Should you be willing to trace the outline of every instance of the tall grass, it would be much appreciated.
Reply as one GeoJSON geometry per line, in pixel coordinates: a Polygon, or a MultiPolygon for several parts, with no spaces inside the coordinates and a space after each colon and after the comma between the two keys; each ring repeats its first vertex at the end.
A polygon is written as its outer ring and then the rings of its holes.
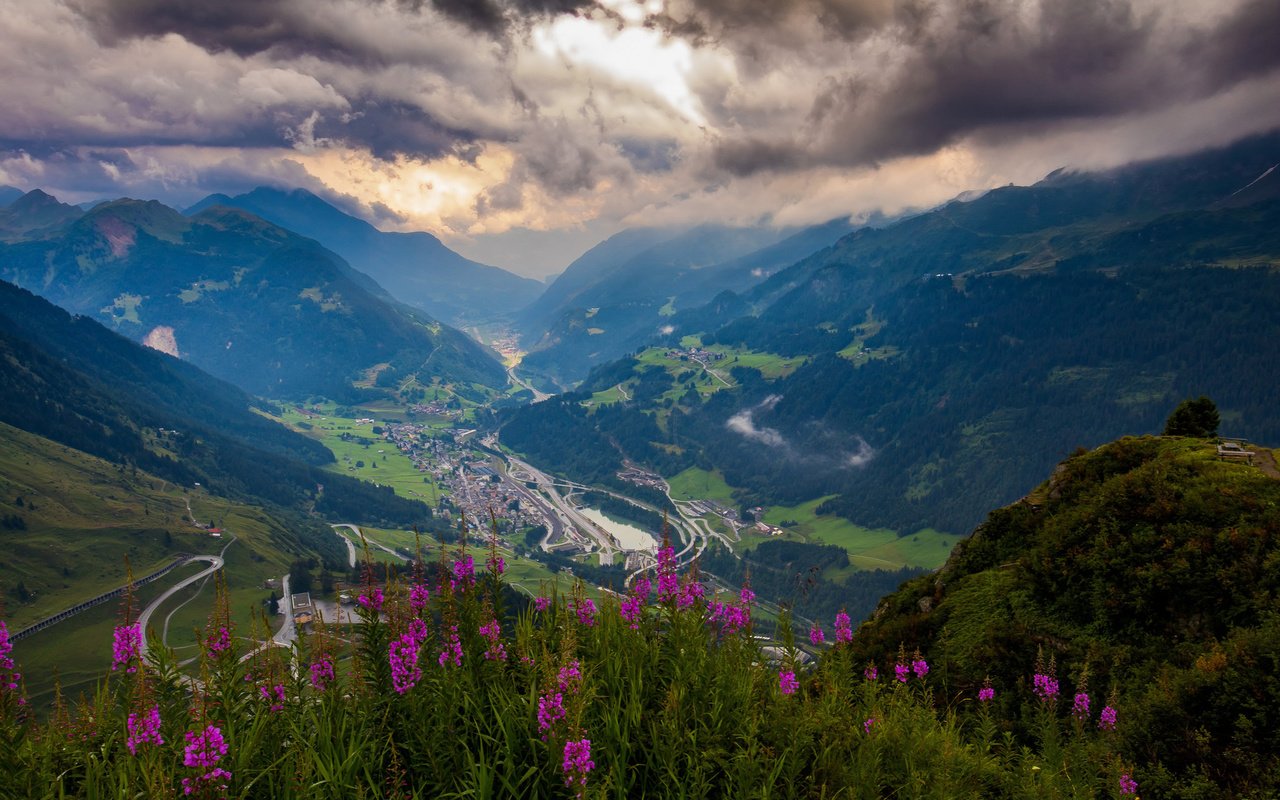
{"type": "MultiPolygon", "coordinates": [[[[70,707],[60,695],[47,721],[38,721],[22,703],[20,681],[0,680],[0,797],[160,798],[169,797],[297,798],[951,798],[955,797],[1082,798],[1119,796],[1126,768],[1114,754],[1110,733],[1074,718],[1053,699],[940,697],[935,682],[904,657],[908,680],[899,683],[893,662],[876,665],[876,677],[840,643],[806,666],[783,620],[779,642],[761,643],[749,620],[751,595],[705,598],[695,574],[658,576],[658,596],[632,589],[628,598],[608,597],[595,609],[578,586],[568,597],[552,593],[516,613],[505,613],[502,573],[495,555],[478,575],[461,553],[403,582],[364,586],[357,625],[318,629],[300,639],[291,651],[242,653],[243,637],[221,635],[229,623],[224,594],[204,634],[198,672],[186,676],[162,648],[147,665],[125,657],[118,670],[104,677],[96,693],[70,707]],[[139,733],[154,708],[161,724],[151,737],[139,733]],[[799,679],[793,692],[780,676],[790,671],[799,679]],[[623,599],[644,612],[623,616],[623,599]]],[[[0,678],[16,670],[6,651],[0,644],[0,678]]]]}

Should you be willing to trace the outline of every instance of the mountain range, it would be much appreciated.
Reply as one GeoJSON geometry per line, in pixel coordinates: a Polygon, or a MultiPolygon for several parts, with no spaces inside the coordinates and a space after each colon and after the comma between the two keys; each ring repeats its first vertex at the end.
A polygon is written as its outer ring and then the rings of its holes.
{"type": "Polygon", "coordinates": [[[188,217],[156,201],[119,200],[101,204],[86,212],[36,190],[0,209],[0,277],[41,294],[76,313],[92,316],[134,339],[188,359],[212,373],[260,396],[286,397],[320,393],[335,397],[350,396],[353,382],[364,378],[369,370],[391,368],[420,379],[502,386],[506,376],[492,353],[458,331],[394,300],[373,280],[318,243],[238,209],[214,205],[188,217]]]}
{"type": "Polygon", "coordinates": [[[361,272],[371,276],[396,299],[453,325],[463,325],[500,319],[519,310],[538,297],[544,288],[543,283],[464,258],[444,245],[434,236],[425,232],[385,232],[360,219],[346,213],[304,189],[285,190],[263,187],[233,197],[222,194],[210,195],[183,212],[190,216],[215,206],[237,208],[321,243],[361,272]]]}
{"type": "Polygon", "coordinates": [[[1280,154],[1280,135],[1270,133],[1218,150],[1096,173],[1056,173],[1031,187],[1007,187],[879,228],[863,228],[773,274],[743,294],[723,293],[707,305],[671,316],[671,333],[654,337],[638,357],[601,365],[575,392],[504,416],[503,441],[548,466],[588,480],[607,481],[629,460],[670,476],[692,467],[721,471],[742,507],[823,500],[818,512],[905,534],[926,527],[961,533],[979,522],[988,504],[1014,500],[1076,445],[1091,446],[1131,431],[1154,431],[1178,399],[1207,393],[1219,401],[1227,433],[1267,441],[1280,439],[1280,420],[1266,399],[1280,394],[1280,372],[1274,368],[1280,325],[1272,310],[1280,301],[1280,154]],[[701,362],[668,357],[695,345],[714,351],[701,362]],[[567,442],[599,442],[601,447],[570,447],[567,442]]]}
{"type": "Polygon", "coordinates": [[[597,245],[567,267],[538,299],[521,312],[518,319],[524,345],[530,351],[520,367],[525,371],[552,377],[557,383],[572,383],[582,379],[593,366],[623,355],[667,330],[678,311],[698,308],[723,291],[745,292],[780,269],[831,244],[858,226],[843,218],[802,229],[705,225],[688,228],[639,228],[624,230],[597,245]]]}

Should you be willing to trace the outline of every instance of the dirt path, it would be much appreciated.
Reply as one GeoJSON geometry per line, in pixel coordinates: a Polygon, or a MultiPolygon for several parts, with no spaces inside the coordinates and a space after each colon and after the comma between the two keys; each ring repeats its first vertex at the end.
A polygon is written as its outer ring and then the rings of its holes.
{"type": "Polygon", "coordinates": [[[1263,473],[1274,479],[1280,480],[1280,468],[1278,468],[1273,451],[1265,448],[1255,448],[1255,458],[1254,463],[1263,473]]]}

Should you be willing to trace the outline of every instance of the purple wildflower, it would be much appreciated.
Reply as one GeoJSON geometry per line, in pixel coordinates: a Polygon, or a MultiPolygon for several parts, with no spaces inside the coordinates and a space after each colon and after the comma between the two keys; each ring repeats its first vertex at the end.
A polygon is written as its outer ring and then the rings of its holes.
{"type": "Polygon", "coordinates": [[[809,639],[812,645],[816,646],[824,644],[825,640],[825,634],[821,627],[814,622],[809,632],[809,639]]]}
{"type": "Polygon", "coordinates": [[[912,670],[918,679],[923,679],[930,669],[927,662],[924,658],[915,658],[912,663],[912,670]]]}
{"type": "MultiPolygon", "coordinates": [[[[0,692],[17,690],[22,675],[15,671],[15,663],[10,655],[13,648],[6,623],[0,620],[0,692]]],[[[25,699],[19,698],[19,705],[25,704],[25,699]]]]}
{"type": "Polygon", "coordinates": [[[128,674],[136,673],[137,667],[136,662],[140,657],[141,637],[140,627],[135,624],[124,626],[116,626],[113,632],[112,653],[113,660],[111,668],[114,672],[125,667],[128,674]]]}
{"type": "Polygon", "coordinates": [[[1045,702],[1050,702],[1055,699],[1059,691],[1059,685],[1057,679],[1050,674],[1036,673],[1033,677],[1033,688],[1034,692],[1039,699],[1045,702]]]}
{"type": "Polygon", "coordinates": [[[895,666],[895,677],[898,683],[905,683],[908,681],[909,673],[909,668],[904,664],[898,662],[895,666]]]}
{"type": "Polygon", "coordinates": [[[595,618],[597,609],[593,601],[587,597],[580,600],[575,600],[575,612],[581,625],[591,627],[595,625],[595,618]]]}
{"type": "Polygon", "coordinates": [[[1119,784],[1120,794],[1125,795],[1136,795],[1138,788],[1137,782],[1132,777],[1129,773],[1123,773],[1120,777],[1119,784]]]}
{"type": "Polygon", "coordinates": [[[836,615],[834,624],[837,644],[847,643],[852,641],[853,635],[850,617],[843,609],[836,615]]]}
{"type": "Polygon", "coordinates": [[[199,768],[214,767],[203,774],[193,777],[183,777],[182,784],[184,795],[204,794],[207,786],[221,793],[225,792],[232,773],[214,765],[228,751],[219,729],[209,725],[204,733],[186,732],[187,743],[184,758],[185,766],[199,768]]]}
{"type": "Polygon", "coordinates": [[[633,595],[622,601],[620,605],[620,615],[624,621],[629,622],[629,627],[635,630],[639,630],[639,621],[643,613],[644,600],[633,595]]]}
{"type": "Polygon", "coordinates": [[[487,660],[505,661],[507,654],[504,645],[501,641],[501,632],[500,623],[494,618],[490,622],[480,627],[479,631],[482,637],[486,639],[488,646],[483,656],[487,660]]]}
{"type": "Polygon", "coordinates": [[[126,745],[132,755],[136,756],[139,746],[150,743],[159,746],[165,743],[160,732],[161,720],[158,705],[154,705],[146,714],[130,713],[127,719],[127,732],[126,745]]]}
{"type": "Polygon", "coordinates": [[[358,596],[357,600],[360,605],[372,614],[376,614],[380,612],[383,606],[385,598],[381,588],[376,586],[368,589],[368,591],[358,596]]]}
{"type": "Polygon", "coordinates": [[[259,693],[262,699],[271,703],[270,710],[273,714],[283,710],[285,698],[285,687],[281,684],[275,684],[272,688],[265,685],[259,687],[259,693]]]}
{"type": "Polygon", "coordinates": [[[501,575],[505,572],[506,566],[504,558],[496,553],[492,553],[487,559],[486,564],[489,572],[494,575],[501,575]]]}
{"type": "Polygon", "coordinates": [[[676,571],[675,549],[668,544],[660,549],[657,556],[658,564],[657,568],[658,580],[658,598],[660,602],[666,602],[674,600],[679,592],[679,582],[676,571]]]}
{"type": "Polygon", "coordinates": [[[451,625],[448,639],[438,658],[439,665],[443,667],[451,660],[455,666],[461,666],[463,657],[463,652],[456,625],[451,625]]]}
{"type": "Polygon", "coordinates": [[[584,792],[587,780],[587,775],[595,766],[591,758],[591,743],[589,739],[584,738],[577,741],[572,740],[566,741],[564,749],[562,769],[565,775],[565,785],[572,788],[576,783],[579,796],[584,792]]]}
{"type": "Polygon", "coordinates": [[[410,606],[416,612],[420,612],[427,608],[430,597],[430,592],[428,586],[415,584],[410,588],[410,606]]]}
{"type": "Polygon", "coordinates": [[[216,656],[231,650],[231,641],[230,632],[228,628],[224,626],[220,626],[217,631],[210,635],[206,642],[208,652],[216,656]]]}
{"type": "Polygon", "coordinates": [[[878,678],[878,669],[873,663],[864,670],[864,678],[869,681],[876,681],[878,678]]]}
{"type": "Polygon", "coordinates": [[[551,599],[540,595],[535,598],[534,602],[537,612],[546,612],[551,604],[551,599]]]}
{"type": "Polygon", "coordinates": [[[864,734],[870,735],[874,725],[876,723],[877,719],[873,717],[868,717],[864,722],[864,734]]]}
{"type": "Polygon", "coordinates": [[[577,690],[582,678],[579,661],[575,659],[570,662],[559,670],[557,678],[559,689],[562,691],[577,690]]]}
{"type": "Polygon", "coordinates": [[[413,618],[410,622],[407,634],[419,643],[425,642],[428,637],[428,630],[426,622],[419,618],[413,618]]]}
{"type": "Polygon", "coordinates": [[[984,683],[978,694],[979,701],[983,703],[987,703],[994,699],[995,694],[994,689],[991,685],[990,678],[987,678],[984,683]]]}
{"type": "Polygon", "coordinates": [[[749,606],[754,602],[756,595],[750,588],[745,586],[740,590],[739,599],[742,606],[749,606]]]}
{"type": "Polygon", "coordinates": [[[538,702],[538,725],[544,742],[555,723],[565,718],[567,713],[563,703],[563,694],[558,693],[542,695],[538,702]]]}
{"type": "Polygon", "coordinates": [[[785,695],[790,695],[795,693],[799,686],[799,683],[794,671],[787,670],[779,672],[779,685],[781,692],[785,695]]]}
{"type": "Polygon", "coordinates": [[[310,682],[314,689],[319,692],[323,692],[332,684],[336,677],[333,663],[327,658],[323,657],[310,665],[310,682]]]}
{"type": "Polygon", "coordinates": [[[1085,692],[1079,692],[1074,696],[1073,703],[1072,714],[1078,720],[1082,721],[1087,720],[1090,714],[1090,696],[1085,692]]]}
{"type": "Polygon", "coordinates": [[[473,557],[469,555],[464,555],[453,563],[451,573],[450,586],[453,591],[464,591],[474,585],[475,579],[475,570],[473,557]]]}
{"type": "Polygon", "coordinates": [[[1117,722],[1117,712],[1114,707],[1107,705],[1101,710],[1098,724],[1098,728],[1105,731],[1111,731],[1115,730],[1117,722]]]}
{"type": "Polygon", "coordinates": [[[410,634],[404,634],[389,645],[389,661],[392,671],[392,681],[393,689],[399,694],[403,695],[415,686],[422,676],[422,672],[418,662],[420,642],[410,634]]]}
{"type": "Polygon", "coordinates": [[[705,590],[702,584],[696,580],[688,580],[682,585],[677,602],[678,609],[686,609],[692,607],[705,596],[705,590]]]}

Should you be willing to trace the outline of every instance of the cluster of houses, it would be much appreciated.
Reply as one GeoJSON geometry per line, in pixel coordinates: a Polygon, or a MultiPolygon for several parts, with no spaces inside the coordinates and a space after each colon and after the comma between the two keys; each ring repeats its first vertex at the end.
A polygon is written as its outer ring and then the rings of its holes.
{"type": "Polygon", "coordinates": [[[696,361],[704,366],[725,359],[725,354],[698,347],[691,347],[686,349],[673,349],[666,351],[665,356],[670,359],[685,361],[696,361]]]}

